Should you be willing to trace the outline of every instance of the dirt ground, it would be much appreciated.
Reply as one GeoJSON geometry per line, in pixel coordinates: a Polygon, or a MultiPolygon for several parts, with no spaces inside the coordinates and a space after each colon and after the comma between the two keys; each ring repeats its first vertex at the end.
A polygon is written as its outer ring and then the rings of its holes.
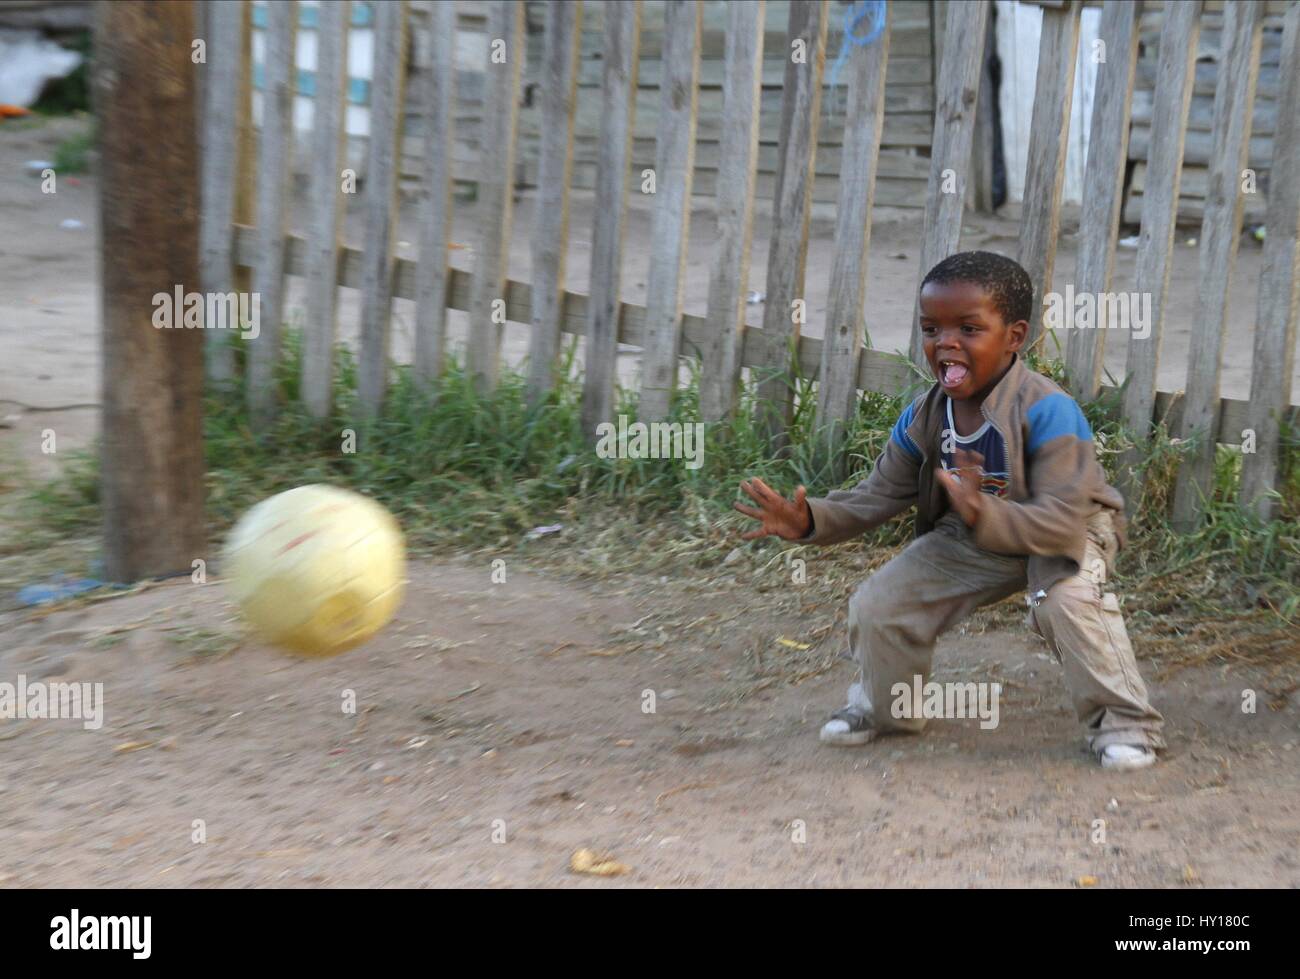
{"type": "MultiPolygon", "coordinates": [[[[415,560],[397,621],[370,644],[335,659],[302,662],[245,636],[220,582],[169,584],[44,615],[0,600],[0,679],[103,682],[105,724],[93,731],[72,720],[0,720],[0,886],[951,886],[1300,886],[1300,697],[1262,671],[1212,664],[1168,672],[1143,662],[1171,747],[1155,769],[1127,776],[1101,772],[1085,753],[1057,666],[1025,629],[974,624],[940,640],[934,679],[1002,682],[1001,724],[985,732],[976,720],[933,721],[927,733],[846,750],[818,744],[817,727],[842,701],[852,670],[831,658],[844,644],[844,581],[827,584],[811,554],[808,592],[799,591],[766,551],[740,551],[732,575],[568,574],[565,535],[505,551],[507,582],[491,583],[490,553],[415,560]],[[621,878],[577,876],[567,866],[577,847],[605,852],[631,869],[621,878]],[[1258,713],[1241,712],[1245,688],[1259,690],[1258,713]],[[347,691],[355,692],[356,713],[343,711],[347,691]]],[[[94,439],[96,410],[31,411],[97,401],[99,355],[93,178],[42,200],[22,161],[50,154],[69,128],[0,133],[0,338],[0,413],[18,416],[0,431],[0,452],[31,476],[49,476],[59,462],[38,450],[41,429],[57,427],[60,454],[94,439]],[[64,217],[85,221],[85,230],[59,229],[64,217]]],[[[876,229],[869,308],[906,322],[915,285],[915,220],[876,229]]],[[[1259,256],[1244,248],[1226,393],[1244,396],[1241,348],[1247,361],[1259,256]]],[[[1194,302],[1195,250],[1182,248],[1171,291],[1176,324],[1184,324],[1194,302]]],[[[628,296],[642,296],[645,261],[644,211],[628,231],[628,296]]],[[[809,253],[810,295],[823,295],[830,239],[821,227],[809,253]]],[[[703,308],[708,264],[688,263],[687,308],[703,308]]],[[[1011,223],[977,218],[978,237],[1013,249],[1011,223]]],[[[590,203],[578,203],[573,221],[574,246],[589,236],[590,203]]],[[[570,288],[582,288],[586,254],[574,247],[570,288]]],[[[871,325],[877,346],[893,346],[907,334],[871,325]]],[[[763,224],[755,238],[755,289],[762,290],[763,224]]],[[[527,277],[527,245],[517,245],[511,274],[527,277]]],[[[1166,346],[1168,365],[1180,357],[1178,325],[1166,346]]],[[[472,241],[468,215],[459,214],[456,240],[472,241]]],[[[1058,268],[1073,269],[1073,247],[1067,238],[1058,268]]],[[[356,297],[344,295],[344,334],[356,297]]],[[[513,330],[506,356],[522,350],[513,330]]]]}
{"type": "Polygon", "coordinates": [[[810,886],[1074,886],[1091,876],[1098,886],[1299,886],[1300,882],[1300,707],[1295,698],[1243,715],[1240,691],[1258,679],[1204,667],[1152,687],[1168,723],[1169,753],[1154,770],[1125,776],[1100,771],[1085,753],[1056,665],[1025,631],[958,632],[940,641],[935,680],[1001,681],[1000,725],[985,732],[976,720],[934,721],[926,733],[850,749],[822,746],[815,732],[852,677],[845,662],[801,682],[753,682],[765,672],[782,677],[794,643],[825,625],[827,650],[845,642],[834,603],[801,613],[798,597],[775,611],[755,585],[776,578],[744,559],[733,584],[713,590],[640,576],[583,585],[508,559],[506,582],[493,585],[488,558],[416,563],[398,620],[373,643],[332,660],[302,662],[244,640],[220,583],[174,584],[33,620],[10,612],[1,676],[104,682],[105,723],[95,732],[72,720],[0,721],[1,883],[5,886],[810,886]],[[610,855],[632,870],[609,881],[569,873],[569,855],[582,846],[610,855]],[[193,843],[195,820],[202,820],[207,842],[193,843]],[[342,709],[348,690],[355,692],[356,713],[342,709]],[[654,713],[642,712],[647,690],[655,693],[654,713]],[[1092,842],[1100,818],[1106,842],[1092,842]]]}

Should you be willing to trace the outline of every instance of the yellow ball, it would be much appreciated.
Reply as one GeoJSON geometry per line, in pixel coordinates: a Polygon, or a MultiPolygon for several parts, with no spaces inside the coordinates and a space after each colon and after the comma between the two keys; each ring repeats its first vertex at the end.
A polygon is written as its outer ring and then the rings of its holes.
{"type": "Polygon", "coordinates": [[[401,601],[405,582],[404,542],[399,525],[383,506],[357,493],[325,485],[308,485],[281,493],[254,506],[238,521],[226,544],[224,566],[230,589],[249,624],[268,642],[308,656],[332,656],[367,641],[389,622],[401,601]]]}

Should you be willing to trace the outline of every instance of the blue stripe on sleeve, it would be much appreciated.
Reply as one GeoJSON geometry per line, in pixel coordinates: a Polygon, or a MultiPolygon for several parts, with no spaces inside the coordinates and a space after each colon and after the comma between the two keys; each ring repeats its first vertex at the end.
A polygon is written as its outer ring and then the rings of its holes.
{"type": "Polygon", "coordinates": [[[1064,435],[1072,435],[1082,441],[1092,441],[1092,433],[1089,425],[1079,406],[1068,394],[1054,393],[1040,400],[1030,407],[1027,413],[1029,428],[1027,452],[1032,455],[1047,442],[1064,435]]]}
{"type": "Polygon", "coordinates": [[[916,460],[921,461],[922,453],[908,434],[906,430],[913,421],[915,410],[915,401],[906,407],[897,421],[892,431],[891,440],[896,443],[906,452],[916,460]]]}

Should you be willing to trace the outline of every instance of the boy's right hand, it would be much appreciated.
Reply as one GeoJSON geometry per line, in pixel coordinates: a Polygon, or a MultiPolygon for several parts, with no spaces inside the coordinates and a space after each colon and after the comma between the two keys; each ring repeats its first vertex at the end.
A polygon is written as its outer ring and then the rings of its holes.
{"type": "Polygon", "coordinates": [[[762,522],[762,528],[742,534],[742,539],[750,540],[769,535],[788,540],[797,540],[807,536],[812,527],[811,511],[806,502],[806,491],[804,486],[799,486],[792,501],[788,500],[771,489],[760,479],[756,477],[741,484],[741,489],[758,504],[757,508],[746,506],[738,502],[732,504],[736,510],[762,522]]]}

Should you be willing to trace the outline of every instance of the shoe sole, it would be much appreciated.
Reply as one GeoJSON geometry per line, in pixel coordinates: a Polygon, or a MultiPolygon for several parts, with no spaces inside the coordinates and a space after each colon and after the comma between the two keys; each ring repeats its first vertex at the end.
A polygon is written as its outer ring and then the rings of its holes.
{"type": "Polygon", "coordinates": [[[818,738],[823,743],[839,746],[858,746],[868,743],[876,737],[876,731],[867,731],[838,733],[821,731],[818,738]]]}
{"type": "Polygon", "coordinates": [[[1101,767],[1108,771],[1126,772],[1140,770],[1153,766],[1156,762],[1156,755],[1152,752],[1140,758],[1111,761],[1102,758],[1101,767]]]}

